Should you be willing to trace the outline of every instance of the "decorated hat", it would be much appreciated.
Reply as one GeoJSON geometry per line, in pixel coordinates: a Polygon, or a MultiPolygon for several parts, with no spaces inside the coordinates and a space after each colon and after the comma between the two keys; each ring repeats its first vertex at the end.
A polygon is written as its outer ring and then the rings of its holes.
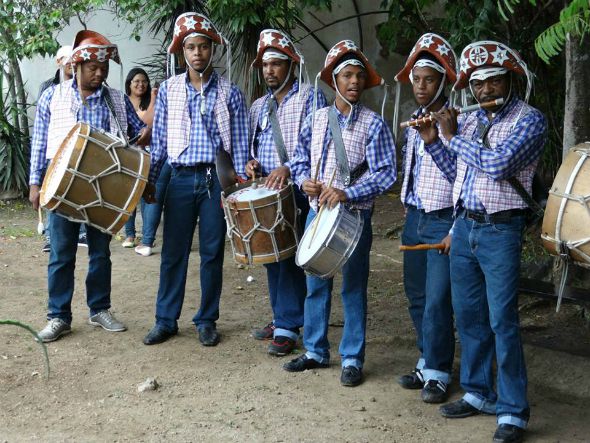
{"type": "Polygon", "coordinates": [[[433,33],[426,33],[420,37],[414,46],[403,68],[395,77],[396,82],[410,83],[410,75],[413,68],[419,58],[425,54],[429,54],[435,58],[445,70],[446,74],[447,83],[455,83],[456,79],[456,56],[451,45],[445,39],[438,35],[433,33]]]}
{"type": "Polygon", "coordinates": [[[332,79],[332,75],[340,60],[347,54],[352,54],[362,62],[367,72],[367,81],[365,87],[367,89],[381,85],[385,82],[369,62],[365,55],[360,50],[352,40],[342,40],[332,47],[328,53],[325,60],[324,67],[320,73],[320,78],[327,84],[334,89],[335,89],[332,79]]]}
{"type": "Polygon", "coordinates": [[[112,60],[121,65],[117,45],[112,43],[104,36],[97,32],[89,30],[82,30],[76,34],[72,47],[71,63],[82,63],[86,61],[95,61],[102,62],[112,60]]]}
{"type": "Polygon", "coordinates": [[[460,62],[460,68],[458,78],[454,86],[455,90],[466,88],[469,84],[472,75],[477,71],[483,69],[491,69],[496,68],[497,75],[510,71],[529,77],[527,66],[518,53],[507,46],[501,43],[493,41],[480,41],[471,44],[465,47],[462,52],[460,62]]]}
{"type": "Polygon", "coordinates": [[[188,12],[181,15],[176,19],[174,29],[174,35],[171,43],[168,48],[168,53],[171,54],[180,52],[182,48],[184,40],[187,36],[193,33],[200,34],[209,38],[215,43],[222,45],[225,45],[227,42],[211,21],[206,17],[204,15],[193,12],[188,12]]]}
{"type": "Polygon", "coordinates": [[[302,54],[297,50],[289,37],[284,33],[278,30],[272,29],[265,29],[260,34],[259,41],[257,47],[257,54],[252,66],[259,68],[262,66],[263,58],[263,54],[269,49],[275,50],[287,56],[296,63],[301,63],[303,59],[302,54]]]}

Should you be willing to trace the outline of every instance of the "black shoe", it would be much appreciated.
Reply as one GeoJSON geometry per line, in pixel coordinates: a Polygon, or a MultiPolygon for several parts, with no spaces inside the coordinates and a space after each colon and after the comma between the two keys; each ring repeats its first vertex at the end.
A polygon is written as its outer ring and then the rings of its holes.
{"type": "Polygon", "coordinates": [[[407,389],[422,389],[424,386],[424,379],[422,374],[419,369],[414,369],[411,373],[401,376],[398,380],[398,382],[402,388],[407,389]]]}
{"type": "Polygon", "coordinates": [[[296,345],[296,341],[288,337],[282,336],[278,336],[268,345],[268,353],[271,355],[280,356],[284,356],[289,354],[295,349],[296,345]]]}
{"type": "Polygon", "coordinates": [[[43,246],[42,251],[43,252],[48,252],[46,253],[50,252],[50,243],[48,242],[43,246]]]}
{"type": "Polygon", "coordinates": [[[500,424],[494,434],[493,438],[493,442],[504,443],[517,443],[523,441],[525,432],[524,429],[514,425],[506,424],[500,424]]]}
{"type": "Polygon", "coordinates": [[[169,331],[158,326],[154,326],[143,339],[143,343],[146,345],[151,345],[163,343],[173,336],[177,334],[177,331],[169,331]]]}
{"type": "Polygon", "coordinates": [[[202,345],[207,346],[216,346],[220,341],[220,336],[215,327],[213,326],[207,326],[198,329],[199,339],[202,345]]]}
{"type": "Polygon", "coordinates": [[[462,418],[469,417],[475,415],[481,414],[482,412],[465,401],[466,400],[461,399],[460,400],[446,404],[440,407],[439,410],[442,416],[448,418],[462,418]]]}
{"type": "Polygon", "coordinates": [[[283,369],[289,372],[301,372],[305,370],[319,368],[326,368],[330,365],[323,363],[321,363],[313,359],[309,358],[304,354],[283,365],[283,369]]]}
{"type": "Polygon", "coordinates": [[[435,380],[428,380],[425,384],[422,390],[421,395],[423,401],[427,403],[443,403],[447,398],[447,384],[441,381],[435,380]]]}
{"type": "Polygon", "coordinates": [[[262,328],[261,329],[253,330],[252,333],[253,338],[257,340],[269,340],[273,339],[274,333],[274,331],[276,328],[273,322],[270,322],[269,324],[262,328]]]}
{"type": "Polygon", "coordinates": [[[362,369],[352,366],[347,366],[342,369],[340,380],[341,384],[344,386],[352,387],[360,385],[362,382],[363,377],[362,376],[362,369]]]}

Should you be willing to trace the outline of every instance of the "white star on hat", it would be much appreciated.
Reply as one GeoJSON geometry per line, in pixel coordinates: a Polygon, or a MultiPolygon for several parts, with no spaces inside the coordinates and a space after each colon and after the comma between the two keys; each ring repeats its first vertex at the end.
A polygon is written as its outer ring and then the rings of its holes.
{"type": "Polygon", "coordinates": [[[105,60],[107,55],[107,49],[105,48],[99,48],[97,52],[97,57],[98,61],[102,61],[101,62],[105,60]]]}
{"type": "Polygon", "coordinates": [[[335,47],[331,49],[328,54],[329,57],[336,57],[340,52],[340,48],[336,47],[335,47]]]}
{"type": "Polygon", "coordinates": [[[443,45],[438,45],[438,47],[436,49],[437,52],[443,56],[449,54],[450,50],[450,48],[445,44],[441,44],[443,45]]]}
{"type": "Polygon", "coordinates": [[[427,35],[423,37],[420,42],[420,47],[423,48],[428,48],[434,43],[431,35],[427,35]]]}
{"type": "Polygon", "coordinates": [[[289,40],[287,38],[283,36],[279,41],[278,44],[283,48],[289,46],[289,40]]]}
{"type": "Polygon", "coordinates": [[[465,58],[461,58],[460,65],[460,71],[466,73],[469,68],[469,64],[467,59],[465,58]]]}
{"type": "Polygon", "coordinates": [[[174,34],[175,36],[179,36],[181,31],[180,26],[176,25],[175,25],[174,30],[174,34]]]}
{"type": "Polygon", "coordinates": [[[490,54],[493,56],[493,62],[502,65],[508,58],[507,54],[507,50],[499,46],[495,51],[490,54]]]}
{"type": "Polygon", "coordinates": [[[204,19],[203,19],[200,24],[200,25],[202,29],[207,31],[211,28],[211,24],[208,20],[204,19]]]}
{"type": "Polygon", "coordinates": [[[86,49],[85,49],[81,51],[80,55],[83,59],[84,60],[90,60],[91,56],[91,53],[86,49]]]}
{"type": "Polygon", "coordinates": [[[345,48],[349,50],[356,50],[357,48],[357,47],[354,42],[350,40],[346,40],[344,43],[345,48]]]}
{"type": "Polygon", "coordinates": [[[270,32],[265,32],[267,33],[263,33],[263,37],[262,40],[265,46],[270,46],[274,40],[275,39],[270,32]]]}
{"type": "Polygon", "coordinates": [[[187,17],[184,22],[184,25],[187,30],[191,29],[195,29],[196,21],[191,17],[187,17]]]}

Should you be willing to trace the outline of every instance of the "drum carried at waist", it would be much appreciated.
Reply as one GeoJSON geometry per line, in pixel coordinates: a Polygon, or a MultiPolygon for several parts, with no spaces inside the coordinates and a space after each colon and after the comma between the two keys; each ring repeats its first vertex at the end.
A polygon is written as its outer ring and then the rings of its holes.
{"type": "Polygon", "coordinates": [[[75,222],[86,223],[106,233],[114,235],[122,228],[137,205],[145,188],[150,166],[150,155],[139,149],[127,146],[124,141],[84,123],[77,123],[65,138],[48,168],[41,190],[40,203],[44,208],[57,213],[75,222]]]}
{"type": "Polygon", "coordinates": [[[340,203],[331,209],[326,207],[321,214],[316,216],[306,229],[298,248],[296,258],[296,264],[301,267],[307,272],[323,279],[331,278],[340,270],[353,253],[361,237],[364,221],[358,210],[350,210],[340,203]]]}
{"type": "Polygon", "coordinates": [[[261,264],[277,262],[293,256],[296,251],[298,240],[298,234],[297,217],[298,213],[291,181],[279,191],[264,187],[265,177],[227,188],[222,192],[221,197],[227,225],[227,234],[231,241],[234,258],[238,263],[247,264],[261,264]]]}
{"type": "Polygon", "coordinates": [[[590,141],[573,147],[566,156],[555,178],[549,194],[542,226],[542,237],[545,248],[553,255],[567,254],[578,265],[590,268],[590,141]]]}

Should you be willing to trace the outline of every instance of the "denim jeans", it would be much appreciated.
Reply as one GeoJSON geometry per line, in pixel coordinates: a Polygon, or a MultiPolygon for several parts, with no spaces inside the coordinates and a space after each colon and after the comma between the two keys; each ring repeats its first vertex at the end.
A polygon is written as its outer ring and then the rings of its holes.
{"type": "MultiPolygon", "coordinates": [[[[48,266],[48,290],[49,294],[48,309],[48,319],[59,318],[70,324],[72,320],[71,303],[74,291],[74,274],[78,241],[81,224],[72,222],[54,212],[51,216],[50,228],[52,240],[48,266]]],[[[87,232],[89,263],[86,284],[87,302],[91,316],[102,310],[109,309],[111,304],[110,296],[111,290],[111,264],[109,244],[112,236],[104,233],[88,225],[87,232]]]]}
{"type": "MultiPolygon", "coordinates": [[[[417,346],[422,356],[415,367],[422,370],[425,380],[439,380],[446,383],[450,382],[454,356],[455,344],[449,261],[449,257],[436,250],[404,252],[404,286],[406,295],[409,301],[409,312],[415,327],[417,336],[417,346]]],[[[448,233],[452,226],[453,207],[427,213],[410,205],[407,210],[402,240],[403,245],[413,245],[421,243],[439,243],[448,233]]]]}
{"type": "MultiPolygon", "coordinates": [[[[339,348],[342,367],[353,366],[361,369],[364,363],[367,304],[367,290],[369,271],[369,260],[372,241],[371,210],[362,210],[361,215],[364,220],[364,225],[360,239],[354,251],[342,269],[342,288],[341,292],[344,314],[344,324],[342,337],[339,348]]],[[[305,300],[304,317],[304,343],[307,357],[323,363],[328,363],[330,357],[328,335],[328,328],[331,306],[331,294],[333,287],[333,279],[322,279],[308,274],[307,279],[308,294],[305,300]]],[[[316,214],[311,208],[307,220],[307,226],[312,221],[316,214]]]]}
{"type": "MultiPolygon", "coordinates": [[[[299,332],[304,320],[303,314],[307,288],[305,274],[302,268],[297,267],[294,256],[278,262],[266,264],[270,303],[273,313],[273,319],[275,327],[274,336],[285,336],[297,341],[299,332]]],[[[298,217],[299,229],[301,232],[306,221],[309,210],[308,198],[300,191],[298,187],[294,186],[294,194],[297,207],[300,211],[298,217]]]]}
{"type": "MultiPolygon", "coordinates": [[[[46,216],[44,226],[44,233],[46,238],[46,242],[51,244],[51,229],[50,225],[52,218],[57,215],[51,212],[52,211],[44,210],[46,216]]],[[[86,224],[80,224],[80,229],[78,237],[79,239],[83,238],[86,234],[86,224]]]]}
{"type": "Polygon", "coordinates": [[[220,197],[221,189],[214,167],[211,169],[212,181],[209,198],[206,182],[206,171],[203,167],[195,170],[179,168],[173,168],[164,203],[164,219],[163,242],[161,256],[160,281],[156,305],[156,324],[165,330],[176,331],[178,319],[183,305],[188,267],[194,232],[198,222],[201,300],[200,308],[192,320],[198,328],[214,325],[219,316],[219,305],[222,286],[222,279],[226,226],[220,197]]]}
{"type": "Polygon", "coordinates": [[[461,213],[454,226],[451,253],[451,267],[453,304],[461,345],[461,385],[466,393],[464,399],[475,407],[489,413],[496,413],[499,424],[506,423],[525,428],[530,414],[527,398],[527,377],[519,326],[518,302],[517,291],[518,286],[524,217],[512,217],[509,223],[480,223],[464,218],[461,213]],[[497,364],[497,394],[494,389],[493,366],[494,356],[497,364]]]}

